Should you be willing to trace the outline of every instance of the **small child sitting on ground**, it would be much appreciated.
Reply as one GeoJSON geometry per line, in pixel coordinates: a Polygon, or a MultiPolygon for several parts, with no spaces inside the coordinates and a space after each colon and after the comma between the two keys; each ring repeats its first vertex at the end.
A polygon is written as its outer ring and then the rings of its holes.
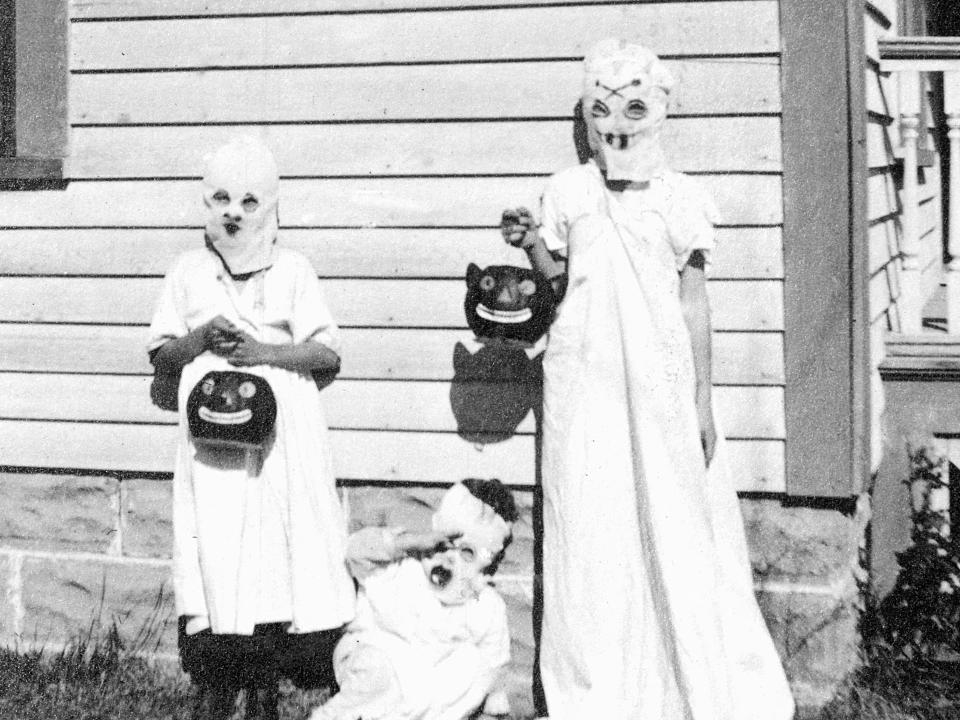
{"type": "MultiPolygon", "coordinates": [[[[512,494],[497,480],[468,479],[450,487],[432,518],[433,532],[421,533],[377,527],[368,527],[349,536],[347,563],[360,588],[356,615],[334,651],[334,666],[340,691],[312,713],[311,720],[462,720],[476,711],[491,692],[501,670],[509,659],[509,639],[505,603],[489,582],[511,538],[511,523],[518,517],[512,494]]],[[[488,712],[506,713],[504,694],[495,693],[487,703],[488,712]]]]}

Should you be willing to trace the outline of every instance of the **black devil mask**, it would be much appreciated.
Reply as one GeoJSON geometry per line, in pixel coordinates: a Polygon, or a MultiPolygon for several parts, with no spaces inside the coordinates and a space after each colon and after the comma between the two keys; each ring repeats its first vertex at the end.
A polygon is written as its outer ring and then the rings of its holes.
{"type": "Polygon", "coordinates": [[[541,275],[530,269],[506,265],[489,266],[482,270],[472,262],[468,267],[466,275],[467,291],[464,306],[466,318],[470,328],[478,338],[496,338],[517,340],[531,345],[544,334],[553,319],[555,306],[554,294],[549,282],[541,275]]]}
{"type": "Polygon", "coordinates": [[[277,409],[274,393],[265,379],[257,375],[235,371],[211,371],[204,375],[200,382],[191,390],[187,403],[187,416],[190,432],[196,443],[218,446],[245,448],[263,448],[269,440],[275,424],[277,409]]]}

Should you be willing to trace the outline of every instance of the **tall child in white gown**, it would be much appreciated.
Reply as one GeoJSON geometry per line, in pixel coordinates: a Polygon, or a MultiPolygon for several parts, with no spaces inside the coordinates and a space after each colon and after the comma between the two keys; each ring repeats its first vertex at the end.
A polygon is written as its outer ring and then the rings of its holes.
{"type": "Polygon", "coordinates": [[[669,169],[658,141],[673,80],[656,55],[639,46],[609,39],[586,56],[582,106],[592,158],[551,176],[543,196],[539,228],[525,209],[506,211],[502,225],[505,241],[525,250],[531,262],[564,295],[545,348],[542,471],[544,506],[543,594],[544,604],[540,668],[549,714],[555,720],[603,717],[628,720],[788,720],[795,713],[792,697],[778,656],[756,603],[737,498],[725,470],[725,446],[715,426],[711,390],[711,331],[705,279],[713,243],[714,207],[693,179],[669,169]]]}

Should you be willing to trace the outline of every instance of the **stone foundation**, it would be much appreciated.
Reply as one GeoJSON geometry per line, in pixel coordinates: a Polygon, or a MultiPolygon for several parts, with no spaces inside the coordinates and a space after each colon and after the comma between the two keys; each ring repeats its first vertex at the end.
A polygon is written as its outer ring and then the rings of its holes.
{"type": "MultiPolygon", "coordinates": [[[[86,632],[94,622],[106,627],[115,621],[126,641],[172,658],[176,651],[176,627],[169,576],[172,541],[170,482],[163,480],[10,473],[0,475],[0,574],[0,642],[9,645],[44,645],[52,648],[86,632]]],[[[779,499],[745,498],[741,500],[760,604],[785,663],[800,707],[819,708],[835,693],[849,673],[859,665],[860,553],[869,513],[865,500],[855,507],[828,508],[786,504],[779,499]]],[[[514,494],[522,515],[496,579],[509,610],[513,656],[508,678],[514,712],[532,714],[534,556],[533,491],[518,490],[514,494]]],[[[443,488],[349,484],[340,488],[353,530],[370,525],[399,525],[424,529],[443,488]]]]}

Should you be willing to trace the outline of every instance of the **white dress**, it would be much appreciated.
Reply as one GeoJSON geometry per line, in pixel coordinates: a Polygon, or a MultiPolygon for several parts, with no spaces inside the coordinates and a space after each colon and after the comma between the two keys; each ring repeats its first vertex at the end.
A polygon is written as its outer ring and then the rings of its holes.
{"type": "Polygon", "coordinates": [[[397,532],[382,528],[367,528],[356,533],[347,554],[361,588],[355,617],[335,649],[334,664],[340,691],[310,716],[312,720],[460,720],[471,716],[489,694],[510,657],[510,641],[505,603],[494,588],[486,585],[477,596],[460,605],[442,605],[419,560],[412,558],[383,562],[389,555],[381,549],[394,546],[385,536],[395,537],[397,532]]]}
{"type": "MultiPolygon", "coordinates": [[[[336,489],[320,393],[310,375],[268,366],[234,368],[224,359],[206,351],[183,368],[179,389],[179,440],[174,478],[174,588],[178,615],[207,617],[214,633],[252,634],[255,623],[291,621],[291,632],[312,632],[340,626],[353,617],[355,594],[345,563],[346,522],[336,489]],[[191,440],[185,417],[186,396],[207,371],[226,369],[255,373],[267,379],[278,401],[275,439],[264,458],[256,451],[199,449],[191,440]]],[[[299,343],[311,338],[338,352],[339,333],[328,310],[315,273],[307,259],[295,251],[280,249],[273,267],[249,280],[239,294],[218,258],[203,247],[180,256],[166,277],[151,327],[150,350],[221,315],[265,343],[299,343]]]]}
{"type": "Polygon", "coordinates": [[[551,178],[543,198],[541,231],[548,248],[568,256],[568,288],[549,335],[544,361],[544,401],[542,479],[544,498],[544,611],[540,669],[551,720],[603,717],[618,720],[784,720],[793,716],[793,701],[778,657],[755,600],[737,498],[723,471],[725,450],[721,439],[709,475],[705,467],[694,400],[695,377],[690,340],[679,300],[679,272],[695,248],[708,254],[713,242],[712,206],[693,180],[673,171],[652,180],[648,188],[611,195],[593,162],[562,171],[551,178]]]}

